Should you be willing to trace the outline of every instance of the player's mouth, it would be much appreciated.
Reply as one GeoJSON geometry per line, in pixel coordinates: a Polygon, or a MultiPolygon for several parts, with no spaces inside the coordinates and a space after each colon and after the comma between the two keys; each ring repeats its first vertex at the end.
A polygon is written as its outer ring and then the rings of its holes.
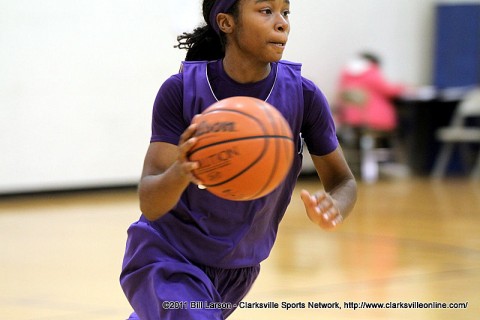
{"type": "Polygon", "coordinates": [[[282,42],[270,42],[270,44],[278,47],[283,48],[285,47],[286,43],[282,42]]]}

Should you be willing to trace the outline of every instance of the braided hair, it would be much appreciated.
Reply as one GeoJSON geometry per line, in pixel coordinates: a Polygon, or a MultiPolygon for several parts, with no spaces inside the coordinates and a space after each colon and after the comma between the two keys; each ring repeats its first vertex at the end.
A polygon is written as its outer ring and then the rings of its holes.
{"type": "MultiPolygon", "coordinates": [[[[173,47],[187,50],[185,61],[200,61],[205,60],[209,61],[224,58],[225,52],[226,38],[224,33],[220,31],[220,35],[217,34],[209,21],[210,13],[216,1],[222,1],[220,0],[204,0],[202,7],[203,16],[206,24],[196,28],[190,33],[185,32],[177,37],[178,44],[173,47]]],[[[233,15],[234,19],[238,19],[238,6],[239,0],[226,12],[233,15]]]]}

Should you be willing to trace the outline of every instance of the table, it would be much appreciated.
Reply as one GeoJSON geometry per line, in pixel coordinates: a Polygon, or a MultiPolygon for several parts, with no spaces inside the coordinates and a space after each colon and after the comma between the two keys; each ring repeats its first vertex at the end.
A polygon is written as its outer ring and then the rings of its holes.
{"type": "Polygon", "coordinates": [[[445,100],[439,94],[427,99],[411,97],[405,98],[398,98],[394,100],[394,104],[397,110],[399,121],[398,133],[402,146],[406,153],[407,164],[415,175],[420,175],[425,176],[430,174],[440,145],[435,137],[436,130],[441,127],[449,124],[456,106],[458,105],[459,99],[451,99],[445,100]]]}

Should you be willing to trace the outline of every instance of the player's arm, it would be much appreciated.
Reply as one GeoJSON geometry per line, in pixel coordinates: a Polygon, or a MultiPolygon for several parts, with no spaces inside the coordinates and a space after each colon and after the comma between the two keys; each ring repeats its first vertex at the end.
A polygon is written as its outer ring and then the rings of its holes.
{"type": "Polygon", "coordinates": [[[172,144],[161,142],[154,142],[150,144],[145,157],[142,175],[138,188],[140,204],[140,208],[143,214],[147,219],[152,221],[161,217],[176,205],[179,200],[182,193],[188,185],[192,182],[199,184],[200,182],[193,177],[192,170],[196,169],[198,164],[195,162],[189,162],[186,155],[197,140],[193,136],[197,125],[191,125],[181,136],[178,146],[172,144]]]}
{"type": "Polygon", "coordinates": [[[357,197],[357,188],[355,179],[350,169],[347,164],[340,147],[337,147],[337,149],[327,155],[321,156],[311,155],[314,165],[324,187],[324,191],[319,191],[312,195],[307,190],[302,190],[301,197],[304,203],[309,218],[315,223],[326,229],[333,228],[339,224],[346,218],[353,208],[357,197]]]}

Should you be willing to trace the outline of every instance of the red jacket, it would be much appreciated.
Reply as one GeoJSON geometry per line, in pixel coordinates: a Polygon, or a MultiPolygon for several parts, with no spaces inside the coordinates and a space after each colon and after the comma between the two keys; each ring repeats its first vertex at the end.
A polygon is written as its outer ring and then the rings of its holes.
{"type": "Polygon", "coordinates": [[[343,124],[356,127],[365,127],[378,130],[387,131],[395,129],[397,125],[397,121],[396,112],[391,102],[391,99],[401,94],[404,90],[404,86],[389,83],[384,78],[379,67],[371,63],[363,62],[363,65],[358,63],[356,68],[348,67],[343,70],[340,78],[339,89],[339,97],[337,105],[339,109],[339,116],[338,121],[340,125],[343,124]]]}

